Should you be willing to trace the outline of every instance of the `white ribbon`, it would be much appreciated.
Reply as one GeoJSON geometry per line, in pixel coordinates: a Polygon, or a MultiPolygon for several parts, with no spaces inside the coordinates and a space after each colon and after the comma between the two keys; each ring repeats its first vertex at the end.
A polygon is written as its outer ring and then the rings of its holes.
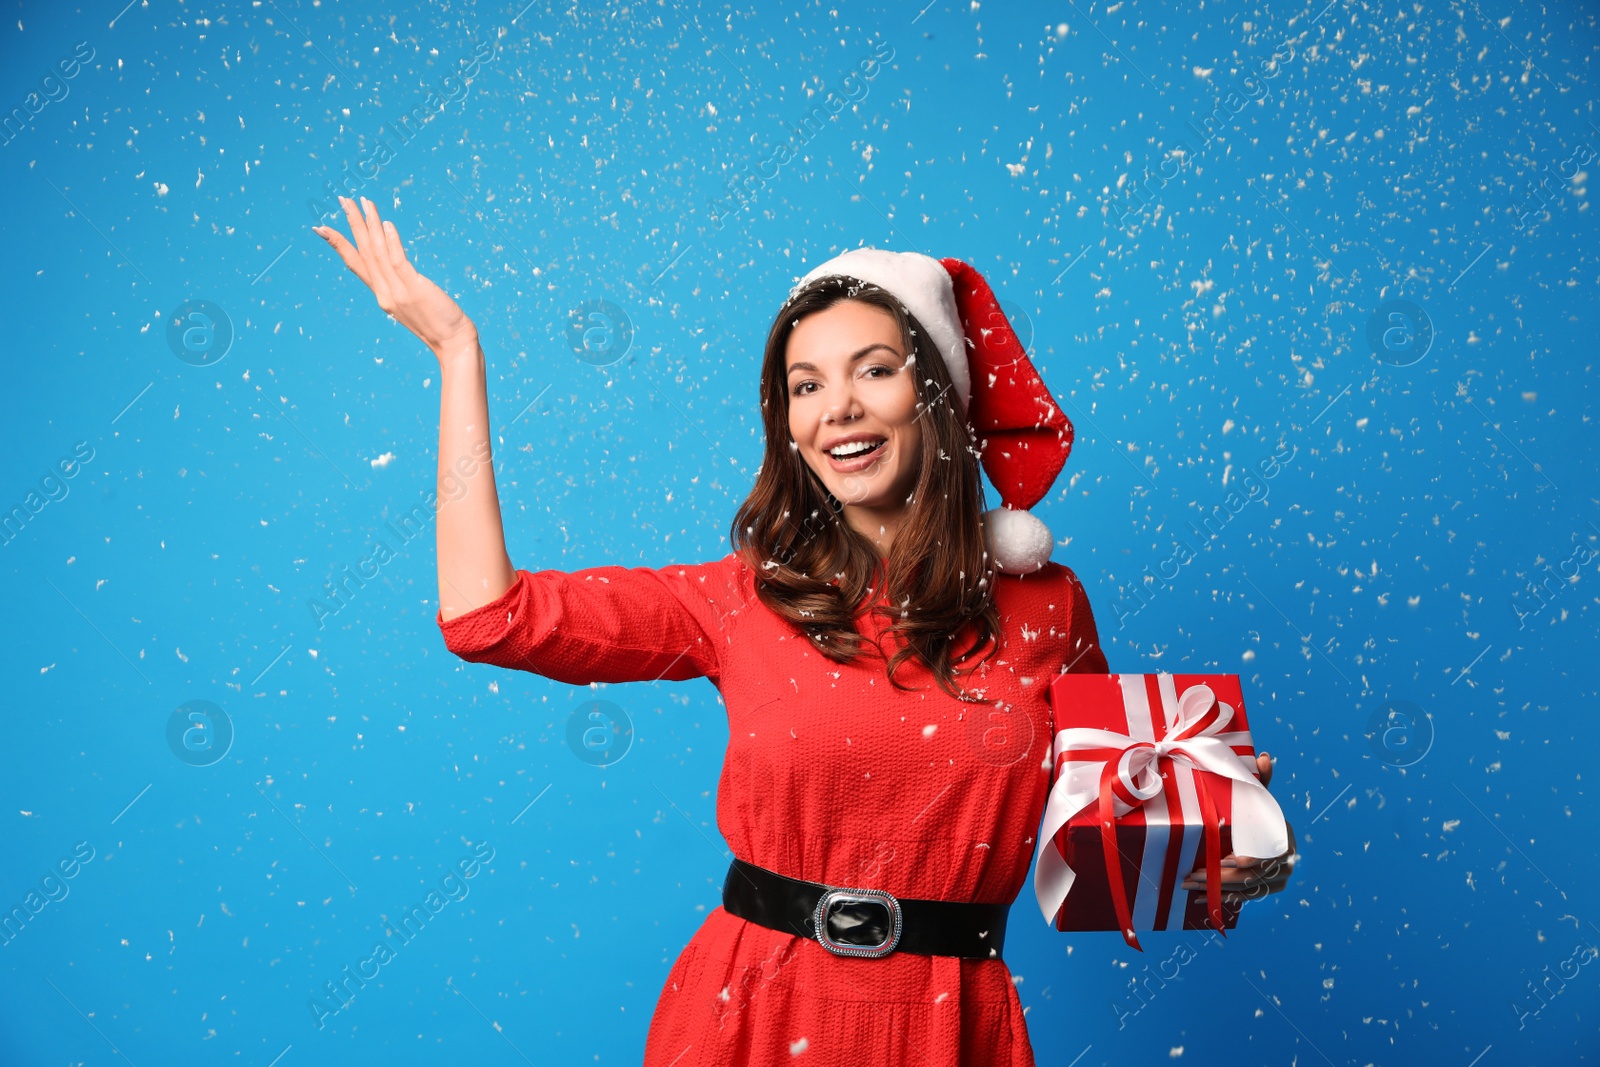
{"type": "MultiPolygon", "coordinates": [[[[1105,729],[1065,728],[1056,733],[1052,755],[1060,772],[1047,800],[1036,854],[1035,892],[1046,922],[1053,924],[1077,877],[1053,843],[1056,833],[1082,810],[1099,802],[1101,773],[1107,761],[1104,750],[1116,751],[1117,776],[1125,790],[1139,800],[1135,805],[1116,797],[1113,810],[1119,818],[1162,792],[1161,759],[1191,771],[1204,770],[1232,779],[1232,852],[1254,858],[1274,858],[1288,850],[1287,826],[1279,804],[1222,734],[1234,715],[1234,708],[1217,700],[1209,685],[1191,685],[1179,698],[1167,675],[1159,686],[1169,727],[1164,738],[1145,743],[1127,734],[1105,729]],[[1216,703],[1220,715],[1199,734],[1180,740],[1178,736],[1201,719],[1216,703]]],[[[1248,734],[1230,734],[1244,742],[1248,734]]]]}

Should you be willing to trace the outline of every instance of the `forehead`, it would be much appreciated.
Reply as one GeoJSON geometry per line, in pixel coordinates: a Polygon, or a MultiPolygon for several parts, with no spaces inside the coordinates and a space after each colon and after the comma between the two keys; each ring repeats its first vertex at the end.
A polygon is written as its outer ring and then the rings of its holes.
{"type": "Polygon", "coordinates": [[[791,364],[798,360],[813,361],[817,359],[847,359],[868,345],[888,345],[898,355],[901,343],[900,328],[893,315],[886,309],[859,301],[847,299],[805,317],[792,327],[786,350],[786,362],[791,364]]]}

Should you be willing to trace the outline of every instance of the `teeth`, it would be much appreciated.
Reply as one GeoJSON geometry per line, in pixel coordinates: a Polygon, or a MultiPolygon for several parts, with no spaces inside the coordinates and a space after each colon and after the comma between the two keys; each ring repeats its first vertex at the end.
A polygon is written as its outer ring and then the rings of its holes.
{"type": "Polygon", "coordinates": [[[878,445],[880,441],[858,441],[839,446],[829,451],[836,458],[844,458],[870,450],[878,445]]]}

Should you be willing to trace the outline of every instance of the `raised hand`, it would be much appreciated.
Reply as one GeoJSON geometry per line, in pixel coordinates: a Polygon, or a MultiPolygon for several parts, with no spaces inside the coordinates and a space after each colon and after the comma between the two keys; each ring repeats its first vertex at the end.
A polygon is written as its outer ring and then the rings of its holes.
{"type": "Polygon", "coordinates": [[[317,226],[312,229],[332,246],[350,270],[374,292],[380,307],[412,332],[438,356],[463,345],[476,346],[476,327],[452,298],[412,267],[393,222],[381,220],[375,204],[363,197],[359,208],[353,199],[339,197],[352,229],[354,245],[333,227],[317,226]]]}

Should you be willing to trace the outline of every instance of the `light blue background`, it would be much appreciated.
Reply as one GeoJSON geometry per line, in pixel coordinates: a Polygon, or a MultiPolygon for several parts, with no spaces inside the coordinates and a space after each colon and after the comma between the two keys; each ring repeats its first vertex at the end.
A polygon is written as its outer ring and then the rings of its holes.
{"type": "Polygon", "coordinates": [[[761,455],[755,379],[770,317],[807,267],[861,242],[966,259],[983,271],[1031,337],[1036,364],[1077,425],[1078,445],[1041,513],[1089,590],[1113,669],[1239,672],[1304,857],[1288,891],[1252,905],[1224,946],[1208,946],[1134,1016],[1128,981],[1200,934],[1148,935],[1142,958],[1113,935],[1060,935],[1019,897],[1006,946],[1040,1064],[1558,1064],[1593,1060],[1600,991],[1593,794],[1596,502],[1596,257],[1586,175],[1554,178],[1538,213],[1527,183],[1599,142],[1594,13],[1577,5],[1000,5],[601,5],[153,3],[13,4],[0,34],[0,111],[19,106],[84,41],[95,55],[0,151],[7,366],[0,507],[9,512],[81,441],[95,457],[0,550],[6,606],[6,743],[0,751],[0,905],[10,910],[80,841],[96,856],[0,953],[0,1063],[636,1063],[666,970],[718,897],[727,857],[713,817],[726,720],[706,681],[580,689],[454,660],[436,633],[432,525],[319,629],[308,603],[433,489],[438,367],[308,229],[324,184],[389,141],[396,155],[366,184],[428,272],[477,320],[487,355],[499,477],[513,562],[532,569],[715,559],[761,455]],[[321,1032],[306,1001],[481,842],[496,858],[321,1032]],[[1199,556],[1118,625],[1138,586],[1258,460],[1284,448],[1295,456],[1199,556]],[[193,298],[221,306],[237,334],[224,360],[194,367],[167,348],[164,317],[193,298]],[[194,768],[167,747],[167,718],[191,699],[224,707],[237,734],[225,759],[194,768]],[[598,696],[632,718],[633,749],[603,770],[567,748],[568,714],[598,696]],[[628,353],[604,367],[577,358],[565,339],[571,309],[604,298],[632,321],[628,353]],[[1431,350],[1386,361],[1367,344],[1367,319],[1394,298],[1422,307],[1435,325],[1431,350]],[[485,41],[495,57],[404,146],[388,130],[485,41]],[[1293,46],[1256,102],[1223,113],[1204,148],[1193,130],[1288,40],[1293,46]],[[894,57],[820,128],[803,121],[880,42],[894,57]],[[1182,140],[1192,161],[1120,224],[1134,183],[1182,140]],[[730,219],[727,177],[795,147],[730,219]],[[1370,717],[1403,699],[1426,715],[1409,733],[1371,732],[1370,717]],[[1529,588],[1577,548],[1584,566],[1537,597],[1529,588]],[[1576,977],[1529,992],[1577,951],[1576,977]]]}

